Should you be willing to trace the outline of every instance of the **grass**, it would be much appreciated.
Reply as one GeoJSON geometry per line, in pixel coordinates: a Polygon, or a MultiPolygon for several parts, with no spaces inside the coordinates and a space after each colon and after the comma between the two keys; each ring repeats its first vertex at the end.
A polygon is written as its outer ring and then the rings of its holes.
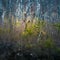
{"type": "MultiPolygon", "coordinates": [[[[34,24],[28,23],[26,28],[25,31],[21,32],[22,33],[18,32],[18,33],[14,31],[10,31],[10,29],[0,28],[0,42],[1,44],[1,40],[3,40],[3,43],[6,39],[6,41],[8,44],[8,45],[7,45],[5,46],[6,43],[2,45],[0,45],[1,46],[5,45],[3,46],[5,47],[1,48],[0,49],[6,53],[9,53],[6,55],[5,56],[12,58],[14,58],[9,56],[13,53],[11,52],[15,53],[14,52],[17,54],[16,52],[20,50],[18,49],[22,49],[22,51],[23,53],[22,52],[23,56],[21,57],[25,58],[23,57],[27,54],[26,53],[27,50],[28,54],[31,53],[29,54],[33,54],[33,59],[35,56],[35,55],[39,58],[36,58],[40,60],[41,59],[45,60],[43,59],[52,60],[54,59],[57,60],[58,56],[60,56],[60,48],[56,47],[56,46],[53,40],[49,35],[49,33],[47,38],[46,35],[47,37],[47,33],[48,32],[44,31],[45,22],[41,21],[40,21],[36,24],[34,24]],[[43,32],[41,34],[41,38],[40,36],[41,40],[40,39],[38,43],[37,41],[37,37],[38,39],[39,32],[43,32]],[[9,45],[9,43],[7,41],[9,40],[10,42],[11,40],[10,44],[11,44],[13,45],[9,45]],[[5,51],[6,48],[7,51],[5,51]],[[24,52],[25,54],[25,55],[24,56],[24,52]],[[2,36],[2,39],[1,38],[2,36]]],[[[15,55],[15,59],[16,57],[18,55],[15,55]]],[[[1,56],[0,58],[3,59],[1,56]]],[[[2,53],[3,55],[5,54],[3,53],[2,53]]],[[[30,55],[29,56],[31,59],[30,55]]],[[[20,53],[19,51],[18,53],[20,53]]],[[[26,58],[28,58],[27,56],[26,58]]],[[[18,24],[17,25],[18,27],[18,24]]]]}
{"type": "MultiPolygon", "coordinates": [[[[49,35],[44,29],[44,28],[46,24],[44,21],[39,21],[38,19],[38,22],[34,24],[35,23],[30,24],[32,23],[30,22],[25,25],[27,25],[25,30],[22,32],[20,33],[19,31],[18,33],[12,30],[11,29],[11,32],[9,28],[5,29],[6,28],[0,28],[0,41],[3,40],[4,43],[5,39],[7,41],[8,40],[12,42],[15,42],[16,40],[16,44],[17,42],[19,46],[25,45],[23,46],[26,48],[33,48],[31,49],[36,48],[36,49],[39,48],[37,49],[42,48],[52,48],[50,49],[55,48],[55,45],[52,38],[48,36],[47,38],[47,35],[49,35]],[[40,39],[38,43],[37,41],[39,33],[39,32],[43,32],[41,34],[41,38],[40,36],[41,40],[40,39]],[[2,36],[4,38],[1,39],[2,36]]],[[[60,24],[56,24],[53,26],[59,27],[58,30],[60,29],[60,24]]],[[[18,23],[16,23],[17,26],[21,26],[20,25],[19,21],[18,23]]],[[[59,48],[58,51],[60,50],[59,48]]]]}

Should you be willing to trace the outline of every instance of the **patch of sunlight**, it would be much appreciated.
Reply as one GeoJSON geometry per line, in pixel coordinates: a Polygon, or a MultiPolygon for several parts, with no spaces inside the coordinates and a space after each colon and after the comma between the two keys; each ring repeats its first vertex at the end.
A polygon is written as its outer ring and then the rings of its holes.
{"type": "Polygon", "coordinates": [[[41,31],[43,35],[46,35],[47,33],[45,31],[41,31]]]}
{"type": "Polygon", "coordinates": [[[20,27],[20,23],[16,23],[17,28],[19,25],[20,27]]]}
{"type": "Polygon", "coordinates": [[[16,22],[16,26],[19,27],[20,25],[20,21],[18,22],[16,22]]]}

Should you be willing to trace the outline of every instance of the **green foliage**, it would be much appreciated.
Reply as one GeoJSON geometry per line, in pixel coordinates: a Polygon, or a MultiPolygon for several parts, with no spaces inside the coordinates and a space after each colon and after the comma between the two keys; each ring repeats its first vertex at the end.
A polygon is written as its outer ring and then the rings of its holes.
{"type": "MultiPolygon", "coordinates": [[[[10,37],[10,39],[11,41],[19,41],[20,40],[24,41],[22,43],[24,43],[24,44],[22,44],[22,45],[25,45],[26,48],[32,48],[33,47],[33,48],[36,47],[37,48],[38,47],[38,50],[41,46],[45,48],[54,48],[55,45],[54,44],[53,40],[49,37],[45,39],[46,36],[45,36],[46,34],[45,31],[43,29],[46,23],[44,21],[40,21],[38,20],[38,22],[34,24],[34,23],[31,24],[31,23],[27,23],[27,26],[25,30],[26,30],[21,33],[19,32],[19,34],[16,32],[15,31],[10,32],[10,29],[0,28],[0,36],[5,36],[6,37],[6,34],[8,38],[10,37]],[[37,45],[36,45],[33,47],[33,45],[36,41],[38,37],[40,31],[42,32],[42,38],[44,38],[38,42],[37,45]],[[33,43],[31,43],[33,41],[33,43]],[[8,34],[10,34],[8,35],[8,34]],[[36,47],[36,46],[38,46],[36,47]],[[35,40],[35,41],[34,40],[35,40]]],[[[19,44],[19,45],[21,45],[19,44]]],[[[59,26],[59,25],[58,26],[59,26]]]]}
{"type": "Polygon", "coordinates": [[[56,23],[53,25],[57,28],[55,29],[59,29],[57,30],[60,31],[60,23],[56,23]]]}
{"type": "Polygon", "coordinates": [[[38,35],[40,31],[42,31],[45,25],[45,22],[41,21],[37,21],[39,22],[36,24],[34,24],[28,23],[26,28],[24,32],[22,33],[23,37],[24,35],[27,36],[35,35],[36,37],[38,35]]]}
{"type": "Polygon", "coordinates": [[[53,40],[49,37],[45,40],[40,40],[38,44],[42,47],[45,48],[54,48],[55,46],[55,44],[53,40]]]}
{"type": "Polygon", "coordinates": [[[54,47],[54,43],[52,39],[48,38],[44,43],[44,46],[48,48],[53,48],[54,47]]]}

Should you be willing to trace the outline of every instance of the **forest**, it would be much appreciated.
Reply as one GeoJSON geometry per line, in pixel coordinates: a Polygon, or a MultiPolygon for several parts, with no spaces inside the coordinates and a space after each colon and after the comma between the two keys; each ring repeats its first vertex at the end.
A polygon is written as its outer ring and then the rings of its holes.
{"type": "Polygon", "coordinates": [[[0,60],[60,60],[60,0],[0,0],[0,60]]]}

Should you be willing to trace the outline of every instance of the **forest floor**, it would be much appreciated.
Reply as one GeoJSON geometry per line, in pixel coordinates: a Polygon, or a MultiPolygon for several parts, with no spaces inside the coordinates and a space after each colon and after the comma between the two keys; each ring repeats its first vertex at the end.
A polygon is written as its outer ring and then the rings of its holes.
{"type": "Polygon", "coordinates": [[[12,32],[8,29],[6,30],[5,28],[1,29],[3,28],[0,28],[0,60],[60,60],[60,40],[59,42],[60,38],[60,33],[58,33],[58,30],[51,24],[47,24],[43,22],[39,22],[39,24],[35,23],[37,24],[31,24],[30,22],[26,24],[24,21],[20,21],[22,22],[18,22],[16,25],[15,27],[14,25],[12,32]],[[41,40],[37,41],[38,37],[39,38],[41,40]],[[37,36],[39,36],[40,33],[40,37],[37,36]]]}

